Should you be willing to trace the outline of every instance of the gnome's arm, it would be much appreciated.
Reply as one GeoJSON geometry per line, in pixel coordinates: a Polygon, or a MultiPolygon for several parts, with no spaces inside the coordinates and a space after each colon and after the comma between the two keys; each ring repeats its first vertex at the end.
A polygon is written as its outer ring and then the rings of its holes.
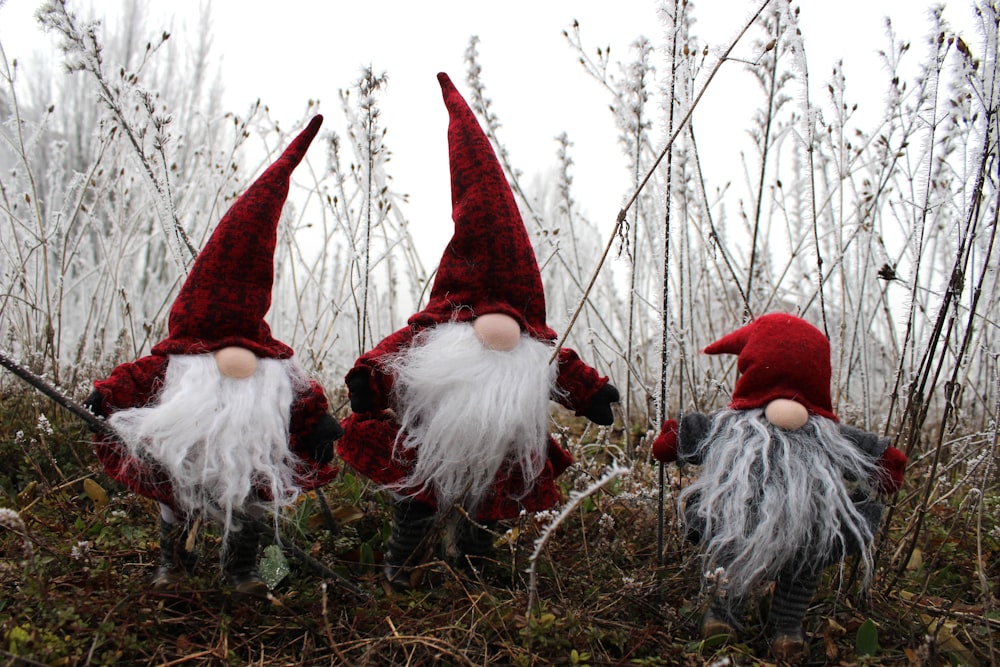
{"type": "Polygon", "coordinates": [[[314,380],[310,380],[309,388],[297,396],[291,407],[289,429],[289,449],[298,456],[307,455],[321,465],[328,463],[333,458],[334,442],[344,433],[336,419],[330,414],[328,401],[322,386],[314,380]]]}
{"type": "Polygon", "coordinates": [[[880,437],[866,431],[846,425],[840,425],[841,434],[850,442],[856,446],[876,462],[876,469],[872,483],[878,491],[892,495],[899,491],[902,486],[907,457],[902,451],[890,445],[890,438],[880,437]]]}
{"type": "Polygon", "coordinates": [[[84,403],[97,416],[107,417],[114,411],[135,407],[142,407],[153,401],[161,386],[166,369],[168,358],[164,356],[156,356],[150,355],[131,362],[124,363],[116,367],[108,378],[94,382],[94,390],[84,403]]]}
{"type": "Polygon", "coordinates": [[[381,410],[389,408],[389,401],[394,384],[394,377],[386,371],[384,364],[386,358],[411,344],[414,334],[413,330],[409,325],[398,330],[384,339],[374,348],[359,357],[345,379],[349,392],[352,410],[357,413],[381,410]]]}
{"type": "Polygon", "coordinates": [[[673,419],[667,420],[663,423],[660,433],[654,441],[652,447],[654,457],[661,462],[672,462],[677,461],[699,465],[703,459],[703,454],[701,446],[711,427],[711,417],[702,413],[692,412],[682,415],[680,422],[673,419]]]}
{"type": "Polygon", "coordinates": [[[609,381],[608,377],[600,376],[596,370],[583,362],[574,350],[567,348],[560,348],[558,358],[557,392],[553,398],[562,405],[572,410],[579,416],[584,416],[596,423],[607,426],[614,422],[611,410],[611,404],[619,400],[619,392],[609,381]]]}

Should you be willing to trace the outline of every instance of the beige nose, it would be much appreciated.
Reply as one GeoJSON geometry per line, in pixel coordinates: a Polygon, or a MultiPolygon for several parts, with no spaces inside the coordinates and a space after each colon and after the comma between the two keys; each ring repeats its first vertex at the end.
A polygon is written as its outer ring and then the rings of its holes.
{"type": "Polygon", "coordinates": [[[500,313],[489,313],[478,317],[473,323],[473,328],[483,345],[490,350],[509,351],[513,349],[519,344],[521,332],[517,321],[507,315],[500,313]]]}
{"type": "Polygon", "coordinates": [[[221,374],[226,377],[237,379],[244,379],[253,375],[257,366],[257,359],[252,351],[240,347],[226,347],[218,350],[214,353],[214,357],[221,374]]]}
{"type": "Polygon", "coordinates": [[[768,404],[765,409],[765,417],[771,424],[779,428],[787,430],[797,430],[806,424],[808,420],[808,411],[803,405],[795,401],[787,399],[775,399],[768,404]]]}

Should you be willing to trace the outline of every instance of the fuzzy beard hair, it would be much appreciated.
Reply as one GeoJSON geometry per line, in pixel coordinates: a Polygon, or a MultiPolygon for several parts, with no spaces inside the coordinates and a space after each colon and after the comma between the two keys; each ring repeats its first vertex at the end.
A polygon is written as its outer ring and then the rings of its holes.
{"type": "Polygon", "coordinates": [[[276,506],[289,505],[298,494],[293,467],[294,456],[288,448],[290,406],[294,396],[308,381],[294,360],[259,359],[255,374],[246,379],[233,379],[221,375],[212,354],[170,355],[162,389],[153,405],[114,412],[109,421],[128,446],[132,455],[157,464],[170,477],[178,509],[191,516],[201,512],[222,523],[227,535],[230,528],[239,528],[241,517],[261,515],[257,489],[264,489],[276,506]]]}
{"type": "Polygon", "coordinates": [[[519,470],[524,482],[523,495],[528,493],[545,466],[549,439],[549,402],[555,388],[557,365],[550,362],[554,347],[523,334],[517,347],[505,352],[485,348],[469,323],[448,322],[422,331],[410,346],[388,362],[395,376],[394,403],[401,428],[396,444],[397,456],[408,449],[418,451],[410,474],[390,488],[408,495],[432,489],[440,509],[444,510],[457,503],[472,512],[493,488],[494,478],[505,465],[519,470]]]}
{"type": "Polygon", "coordinates": [[[870,574],[872,564],[869,546],[874,530],[852,501],[844,480],[870,480],[875,464],[841,435],[837,422],[813,415],[805,426],[793,432],[775,427],[765,419],[762,409],[737,411],[726,408],[714,416],[712,428],[697,450],[703,461],[698,479],[682,492],[679,502],[695,505],[685,509],[690,523],[700,529],[706,572],[725,591],[739,599],[780,574],[821,567],[842,559],[850,543],[860,545],[867,578],[870,574]]]}

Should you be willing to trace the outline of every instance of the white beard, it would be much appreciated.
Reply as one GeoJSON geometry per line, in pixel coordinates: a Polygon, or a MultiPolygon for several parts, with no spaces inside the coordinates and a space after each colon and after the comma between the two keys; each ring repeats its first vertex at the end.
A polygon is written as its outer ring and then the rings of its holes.
{"type": "Polygon", "coordinates": [[[170,355],[162,389],[153,405],[114,412],[108,420],[136,457],[154,462],[166,472],[172,483],[178,508],[188,514],[203,513],[223,523],[226,533],[244,515],[259,516],[261,507],[255,489],[266,489],[276,505],[288,505],[299,494],[292,466],[294,458],[288,447],[290,407],[295,393],[306,379],[294,360],[259,359],[255,374],[245,379],[232,379],[221,375],[212,354],[170,355]]]}
{"type": "Polygon", "coordinates": [[[389,360],[389,365],[395,376],[394,402],[401,428],[395,451],[418,450],[411,474],[390,488],[406,495],[431,489],[442,511],[457,503],[473,511],[492,488],[496,474],[505,466],[515,467],[525,480],[521,495],[527,494],[546,465],[549,436],[549,407],[558,367],[550,361],[554,347],[523,334],[517,347],[509,351],[489,350],[481,344],[470,323],[449,322],[422,331],[411,346],[389,360]]]}
{"type": "MultiPolygon", "coordinates": [[[[844,480],[870,480],[874,463],[858,448],[845,439],[835,421],[812,415],[806,425],[796,431],[787,431],[768,424],[761,409],[741,411],[726,409],[714,416],[711,430],[698,448],[704,459],[698,479],[681,493],[680,504],[694,500],[697,510],[685,510],[700,530],[706,573],[723,567],[728,592],[738,597],[773,579],[781,570],[818,567],[848,550],[845,540],[868,546],[873,536],[869,521],[855,508],[844,480]]],[[[867,577],[872,566],[870,550],[862,546],[861,553],[867,577]]]]}

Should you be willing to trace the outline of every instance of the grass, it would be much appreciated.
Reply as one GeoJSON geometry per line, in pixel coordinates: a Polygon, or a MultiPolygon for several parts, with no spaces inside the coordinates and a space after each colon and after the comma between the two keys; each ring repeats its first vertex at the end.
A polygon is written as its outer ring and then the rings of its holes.
{"type": "MultiPolygon", "coordinates": [[[[742,642],[726,646],[698,636],[702,600],[697,553],[678,536],[668,499],[665,559],[661,566],[656,556],[657,512],[656,469],[639,456],[629,472],[588,497],[553,532],[536,562],[535,601],[526,575],[536,540],[552,517],[545,514],[515,522],[498,540],[497,560],[487,566],[481,581],[464,578],[443,560],[430,563],[420,588],[402,593],[385,588],[377,570],[390,513],[381,494],[349,471],[321,491],[338,522],[331,530],[317,498],[306,499],[285,523],[284,538],[362,591],[359,596],[313,567],[292,557],[290,573],[275,587],[273,601],[236,600],[218,576],[218,536],[209,528],[202,534],[199,565],[183,591],[153,592],[145,584],[157,560],[157,509],[150,502],[125,492],[104,476],[89,449],[89,433],[57,413],[39,423],[40,410],[51,411],[28,394],[7,393],[3,400],[3,436],[8,460],[16,463],[3,475],[5,526],[0,533],[0,664],[19,665],[217,665],[539,665],[765,665],[769,660],[759,614],[752,614],[742,642]]],[[[953,527],[965,512],[959,501],[937,504],[927,518],[919,555],[897,572],[894,556],[909,519],[904,512],[894,512],[871,587],[863,591],[853,584],[853,563],[827,572],[807,617],[811,664],[987,665],[994,659],[1000,619],[973,583],[980,568],[993,587],[1000,576],[994,510],[981,543],[973,531],[953,527]]],[[[589,488],[611,460],[616,431],[583,445],[575,418],[560,417],[578,463],[561,478],[567,492],[589,488]]],[[[677,491],[679,471],[668,468],[668,493],[677,491]]],[[[919,464],[907,473],[910,480],[920,479],[919,464]]]]}
{"type": "MultiPolygon", "coordinates": [[[[738,645],[697,637],[703,597],[698,553],[680,537],[671,508],[687,472],[668,467],[662,553],[658,553],[660,471],[649,461],[648,434],[666,415],[721,406],[734,379],[733,360],[706,360],[695,351],[764,311],[798,312],[828,333],[833,351],[835,408],[844,421],[887,436],[911,458],[905,486],[886,515],[871,586],[860,591],[854,562],[826,574],[807,618],[812,664],[986,665],[1000,663],[998,428],[1000,420],[996,253],[1000,196],[995,179],[1000,111],[1000,11],[994,1],[977,3],[980,34],[959,36],[936,10],[922,39],[897,34],[889,23],[877,63],[886,79],[882,116],[870,127],[855,127],[853,94],[840,65],[808,68],[797,5],[763,1],[744,38],[713,46],[697,37],[696,3],[668,0],[656,12],[666,31],[660,43],[639,37],[623,62],[590,45],[577,22],[564,36],[595,84],[606,94],[633,186],[613,233],[587,218],[574,201],[573,164],[591,157],[574,154],[572,137],[559,137],[558,176],[533,185],[508,158],[500,113],[516,100],[491,101],[474,37],[470,39],[464,88],[498,150],[536,247],[553,328],[625,393],[620,431],[593,431],[560,412],[557,429],[578,463],[559,479],[566,492],[586,495],[563,519],[547,513],[506,526],[486,582],[469,582],[441,561],[429,566],[425,585],[410,594],[386,591],[377,572],[390,515],[384,496],[348,471],[286,518],[284,541],[299,550],[269,603],[236,601],[217,576],[218,535],[205,531],[199,568],[186,590],[154,594],[145,587],[157,555],[156,509],[103,476],[81,424],[0,372],[0,664],[692,665],[767,664],[767,644],[758,614],[738,645]],[[724,171],[702,162],[698,145],[718,130],[694,108],[719,69],[738,69],[758,87],[739,102],[752,113],[724,171]],[[595,490],[614,462],[630,471],[595,490]],[[823,79],[827,93],[810,99],[807,82],[823,79]]],[[[78,17],[76,3],[47,0],[40,21],[61,49],[65,74],[22,68],[0,48],[0,162],[0,251],[0,339],[16,360],[78,400],[117,363],[138,356],[165,333],[166,314],[194,247],[200,247],[220,214],[299,123],[272,118],[265,103],[238,115],[221,108],[211,80],[210,31],[172,38],[144,24],[141,11],[125,12],[114,30],[78,17]],[[32,81],[54,82],[52,96],[31,96],[32,81]],[[252,144],[267,149],[256,165],[244,165],[252,144]]],[[[384,79],[369,68],[339,97],[340,123],[331,115],[306,169],[298,169],[278,249],[271,327],[344,407],[335,389],[356,355],[399,326],[425,297],[431,275],[414,247],[404,191],[394,186],[379,108],[384,79]]]]}

